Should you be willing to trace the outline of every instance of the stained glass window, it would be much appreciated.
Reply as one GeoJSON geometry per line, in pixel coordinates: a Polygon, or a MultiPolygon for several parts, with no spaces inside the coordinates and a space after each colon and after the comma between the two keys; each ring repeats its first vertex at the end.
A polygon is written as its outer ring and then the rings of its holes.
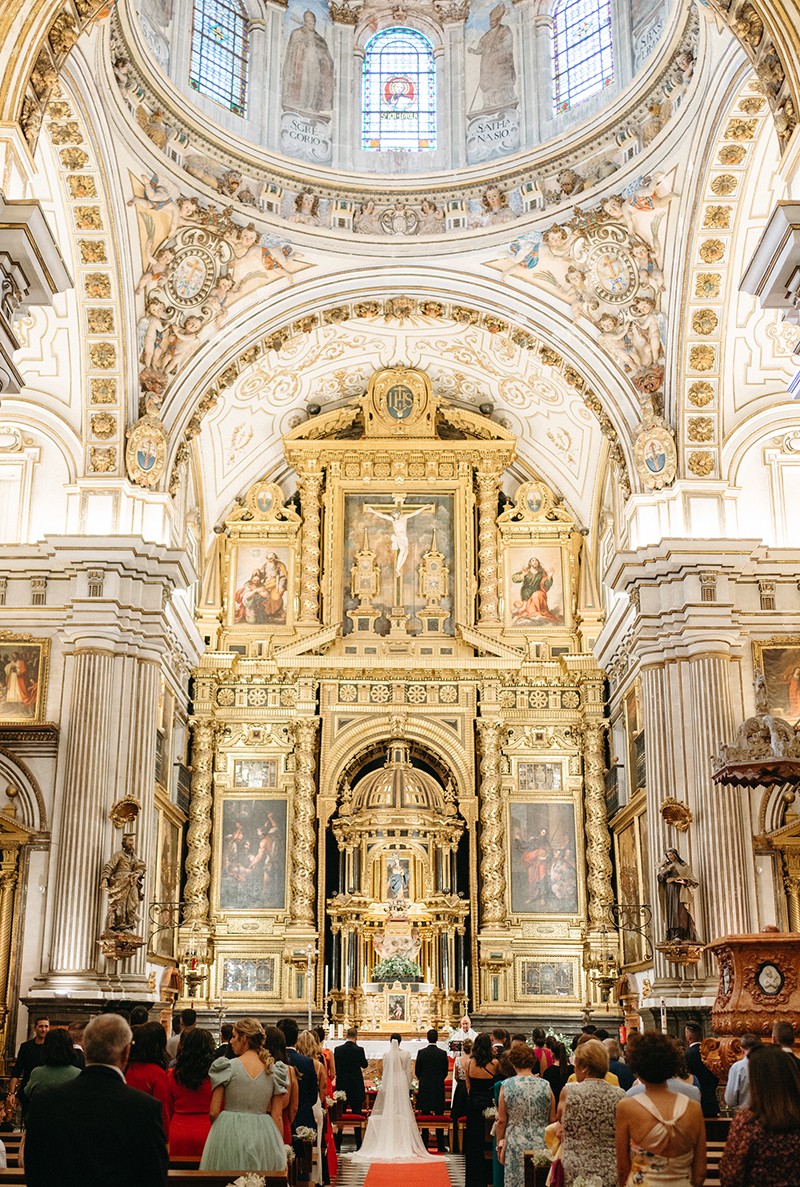
{"type": "Polygon", "coordinates": [[[380,31],[366,44],[363,71],[363,106],[362,147],[367,150],[384,151],[388,150],[413,152],[430,151],[436,149],[436,80],[432,45],[424,35],[413,29],[396,27],[380,31]]]}
{"type": "Polygon", "coordinates": [[[554,109],[556,113],[563,112],[612,84],[614,77],[613,42],[610,0],[559,0],[554,11],[553,63],[554,75],[554,109]]]}
{"type": "Polygon", "coordinates": [[[192,88],[209,97],[239,115],[244,115],[246,107],[248,42],[248,23],[246,11],[239,0],[194,0],[189,84],[192,88]]]}

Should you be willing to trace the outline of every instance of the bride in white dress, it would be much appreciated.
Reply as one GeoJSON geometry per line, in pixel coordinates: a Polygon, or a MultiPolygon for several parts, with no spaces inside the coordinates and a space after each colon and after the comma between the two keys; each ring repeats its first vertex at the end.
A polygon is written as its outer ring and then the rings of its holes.
{"type": "Polygon", "coordinates": [[[361,1147],[350,1159],[355,1162],[377,1162],[442,1161],[427,1152],[421,1138],[409,1097],[409,1082],[401,1061],[398,1042],[393,1040],[383,1063],[383,1077],[374,1107],[370,1115],[361,1147]]]}

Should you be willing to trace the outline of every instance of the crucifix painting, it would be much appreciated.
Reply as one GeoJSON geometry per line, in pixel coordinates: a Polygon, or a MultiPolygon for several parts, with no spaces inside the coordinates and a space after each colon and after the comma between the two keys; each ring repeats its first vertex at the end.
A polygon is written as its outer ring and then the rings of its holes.
{"type": "MultiPolygon", "coordinates": [[[[454,500],[451,494],[424,495],[401,492],[347,495],[344,501],[343,599],[345,612],[357,604],[351,593],[349,576],[356,554],[364,545],[364,529],[368,529],[369,546],[379,573],[379,591],[371,603],[383,613],[374,626],[379,634],[388,633],[390,613],[401,606],[409,620],[409,633],[416,633],[423,626],[415,617],[426,603],[419,593],[419,569],[425,553],[430,549],[434,540],[450,572],[455,573],[454,538],[454,500]]],[[[444,624],[444,633],[453,634],[452,594],[442,599],[442,608],[451,612],[444,624]]],[[[347,634],[353,627],[346,619],[343,629],[347,634]]]]}

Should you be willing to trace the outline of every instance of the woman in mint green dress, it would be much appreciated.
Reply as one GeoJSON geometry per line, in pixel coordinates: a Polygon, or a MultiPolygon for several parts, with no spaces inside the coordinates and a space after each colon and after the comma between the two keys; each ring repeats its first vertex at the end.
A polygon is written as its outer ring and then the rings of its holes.
{"type": "Polygon", "coordinates": [[[265,1032],[256,1019],[246,1018],[235,1023],[231,1043],[236,1059],[219,1058],[211,1066],[209,1072],[213,1090],[210,1111],[212,1124],[200,1164],[200,1170],[247,1171],[264,1172],[285,1170],[287,1163],[282,1126],[282,1113],[289,1085],[288,1071],[285,1064],[274,1059],[264,1046],[265,1032]]]}

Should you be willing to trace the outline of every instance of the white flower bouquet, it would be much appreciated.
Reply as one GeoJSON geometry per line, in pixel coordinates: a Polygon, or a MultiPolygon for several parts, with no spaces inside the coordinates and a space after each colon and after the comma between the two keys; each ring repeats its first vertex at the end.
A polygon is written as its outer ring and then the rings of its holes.
{"type": "Polygon", "coordinates": [[[317,1139],[317,1130],[308,1126],[298,1126],[294,1132],[294,1137],[299,1140],[304,1142],[315,1143],[317,1139]]]}
{"type": "Polygon", "coordinates": [[[265,1178],[255,1173],[249,1173],[239,1177],[228,1187],[265,1187],[265,1178]]]}
{"type": "Polygon", "coordinates": [[[483,1110],[483,1116],[487,1119],[495,1120],[497,1116],[497,1108],[494,1106],[490,1106],[483,1110]]]}
{"type": "Polygon", "coordinates": [[[285,1144],[285,1148],[287,1161],[287,1164],[293,1162],[296,1156],[293,1148],[291,1145],[285,1144]]]}
{"type": "Polygon", "coordinates": [[[341,1090],[338,1090],[333,1092],[333,1102],[343,1102],[347,1100],[347,1095],[345,1091],[341,1090]]]}

